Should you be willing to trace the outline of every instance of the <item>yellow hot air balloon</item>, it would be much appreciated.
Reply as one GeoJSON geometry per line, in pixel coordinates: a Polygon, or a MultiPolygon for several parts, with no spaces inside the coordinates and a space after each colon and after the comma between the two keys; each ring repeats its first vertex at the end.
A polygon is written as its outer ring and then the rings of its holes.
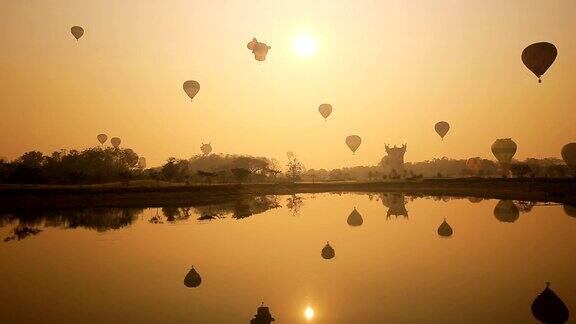
{"type": "Polygon", "coordinates": [[[325,119],[326,120],[331,113],[333,109],[331,105],[329,104],[321,104],[319,107],[319,111],[320,113],[325,119]]]}
{"type": "Polygon", "coordinates": [[[361,215],[354,207],[354,209],[351,213],[347,219],[347,221],[348,225],[353,226],[359,226],[363,224],[363,220],[361,215]]]}
{"type": "Polygon", "coordinates": [[[496,158],[499,162],[502,168],[505,173],[508,171],[511,161],[517,150],[517,146],[515,142],[510,138],[506,138],[504,139],[498,139],[492,144],[491,148],[492,152],[496,158]]]}
{"type": "Polygon", "coordinates": [[[98,134],[97,137],[97,139],[100,143],[102,145],[106,142],[108,137],[107,136],[106,134],[98,134]]]}
{"type": "Polygon", "coordinates": [[[118,137],[112,137],[110,141],[112,145],[114,148],[118,148],[119,147],[121,143],[121,139],[118,137]]]}
{"type": "Polygon", "coordinates": [[[521,57],[523,62],[527,68],[537,76],[539,84],[541,81],[541,77],[548,69],[552,65],[555,60],[557,56],[557,51],[556,47],[552,44],[547,42],[538,42],[530,45],[523,50],[521,57]]]}
{"type": "Polygon", "coordinates": [[[496,206],[494,210],[494,216],[501,222],[506,222],[511,223],[516,221],[519,217],[519,210],[515,204],[510,200],[500,200],[496,206]]]}
{"type": "Polygon", "coordinates": [[[576,176],[576,143],[570,143],[563,146],[561,153],[562,157],[566,164],[572,169],[575,176],[576,176]]]}
{"type": "Polygon", "coordinates": [[[453,232],[452,228],[451,227],[446,221],[445,218],[444,220],[438,228],[437,231],[438,234],[443,237],[448,237],[452,236],[453,232]]]}
{"type": "Polygon", "coordinates": [[[82,27],[78,26],[74,26],[72,27],[71,28],[71,32],[73,36],[74,36],[77,41],[82,37],[84,33],[84,29],[82,27]]]}
{"type": "Polygon", "coordinates": [[[201,284],[202,280],[198,272],[192,267],[185,277],[184,281],[184,285],[189,288],[193,288],[197,287],[201,284]]]}
{"type": "Polygon", "coordinates": [[[203,154],[206,155],[210,154],[212,150],[210,143],[206,144],[203,143],[200,148],[203,154]]]}
{"type": "Polygon", "coordinates": [[[191,80],[189,80],[184,82],[183,87],[184,90],[191,100],[192,100],[199,91],[200,89],[200,85],[197,81],[191,80]]]}
{"type": "Polygon", "coordinates": [[[434,128],[438,135],[443,139],[444,137],[448,132],[450,128],[450,126],[447,122],[443,121],[439,121],[441,122],[436,123],[434,128]]]}
{"type": "Polygon", "coordinates": [[[328,241],[325,246],[323,248],[321,252],[322,257],[325,259],[331,259],[335,257],[335,252],[334,250],[330,245],[328,241]]]}
{"type": "Polygon", "coordinates": [[[347,136],[345,141],[350,150],[354,153],[359,147],[361,143],[362,142],[360,137],[357,135],[349,135],[351,136],[347,136]]]}

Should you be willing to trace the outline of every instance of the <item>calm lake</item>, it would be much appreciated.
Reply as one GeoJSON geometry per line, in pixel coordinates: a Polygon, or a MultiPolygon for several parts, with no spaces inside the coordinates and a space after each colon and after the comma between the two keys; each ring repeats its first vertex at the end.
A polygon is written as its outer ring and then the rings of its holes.
{"type": "Polygon", "coordinates": [[[469,198],[427,197],[376,193],[372,194],[330,194],[248,197],[212,206],[148,208],[65,210],[3,214],[0,219],[0,295],[0,323],[159,323],[164,322],[209,323],[249,323],[263,301],[278,323],[537,323],[530,308],[534,299],[548,283],[570,310],[572,322],[576,308],[576,211],[574,207],[469,198]],[[449,237],[441,237],[437,230],[445,218],[454,233],[449,237]],[[320,255],[328,240],[336,256],[327,260],[320,255]],[[185,280],[192,266],[202,279],[185,280]]]}

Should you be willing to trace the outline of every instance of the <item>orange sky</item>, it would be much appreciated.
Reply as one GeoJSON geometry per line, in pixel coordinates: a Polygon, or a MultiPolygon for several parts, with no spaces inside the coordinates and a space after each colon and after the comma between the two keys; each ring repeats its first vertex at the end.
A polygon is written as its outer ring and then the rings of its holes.
{"type": "Polygon", "coordinates": [[[286,150],[294,151],[309,169],[376,164],[384,154],[384,144],[408,143],[407,161],[417,161],[446,155],[457,158],[474,156],[491,157],[490,145],[496,138],[511,137],[519,144],[517,158],[558,156],[563,144],[576,140],[576,1],[497,0],[481,1],[322,1],[159,1],[36,1],[5,1],[0,4],[0,104],[1,118],[0,156],[13,158],[33,148],[47,153],[62,148],[81,148],[97,145],[96,135],[101,132],[121,137],[124,145],[147,157],[149,166],[158,165],[169,156],[188,157],[199,152],[201,142],[211,142],[215,153],[263,155],[279,159],[283,165],[286,150]],[[555,43],[560,54],[540,85],[519,59],[523,47],[540,40],[555,43]],[[292,52],[292,41],[302,32],[316,39],[317,51],[312,58],[301,59],[292,52]],[[245,44],[254,36],[272,46],[265,63],[257,63],[245,44]],[[182,82],[189,79],[200,81],[201,90],[192,103],[183,92],[182,82]],[[364,142],[354,157],[343,142],[347,134],[359,134],[364,142]],[[453,128],[442,143],[432,128],[437,120],[448,120],[453,128]],[[325,123],[316,109],[323,102],[331,103],[335,111],[325,123]],[[69,33],[71,25],[81,25],[87,31],[78,44],[69,33]]]}

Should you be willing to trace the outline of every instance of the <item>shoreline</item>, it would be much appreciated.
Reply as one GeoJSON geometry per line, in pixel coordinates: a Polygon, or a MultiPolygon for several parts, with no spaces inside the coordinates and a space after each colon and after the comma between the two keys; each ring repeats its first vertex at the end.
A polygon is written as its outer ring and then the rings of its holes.
{"type": "Polygon", "coordinates": [[[561,203],[576,206],[576,179],[535,179],[523,178],[511,179],[489,178],[453,178],[451,179],[427,179],[378,182],[342,182],[227,184],[147,186],[133,184],[115,186],[110,184],[98,185],[71,186],[59,185],[48,186],[34,185],[8,185],[0,186],[0,211],[54,208],[110,207],[137,207],[187,206],[203,205],[231,201],[247,195],[286,195],[312,193],[365,193],[394,192],[417,195],[489,198],[561,203]]]}

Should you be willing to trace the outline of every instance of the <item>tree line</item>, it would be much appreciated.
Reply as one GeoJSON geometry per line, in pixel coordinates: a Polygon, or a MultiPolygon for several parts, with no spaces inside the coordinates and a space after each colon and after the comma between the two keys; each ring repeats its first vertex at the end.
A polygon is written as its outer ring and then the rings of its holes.
{"type": "MultiPolygon", "coordinates": [[[[274,159],[246,155],[220,154],[196,155],[186,159],[169,158],[162,166],[146,169],[138,163],[140,157],[130,148],[107,148],[95,147],[83,150],[57,151],[49,155],[36,151],[30,151],[12,161],[0,160],[0,183],[27,184],[92,184],[114,182],[128,182],[132,180],[150,180],[183,183],[222,183],[318,181],[381,181],[389,179],[406,179],[479,176],[484,177],[501,177],[502,173],[497,162],[485,159],[481,160],[481,168],[474,173],[467,167],[465,159],[442,158],[418,162],[407,162],[400,171],[392,170],[384,159],[376,165],[339,168],[330,170],[322,169],[306,169],[299,159],[292,153],[288,154],[288,161],[284,168],[274,159]]],[[[563,161],[557,158],[529,158],[523,161],[514,161],[507,176],[520,177],[541,177],[562,178],[571,176],[570,170],[563,161]]]]}

